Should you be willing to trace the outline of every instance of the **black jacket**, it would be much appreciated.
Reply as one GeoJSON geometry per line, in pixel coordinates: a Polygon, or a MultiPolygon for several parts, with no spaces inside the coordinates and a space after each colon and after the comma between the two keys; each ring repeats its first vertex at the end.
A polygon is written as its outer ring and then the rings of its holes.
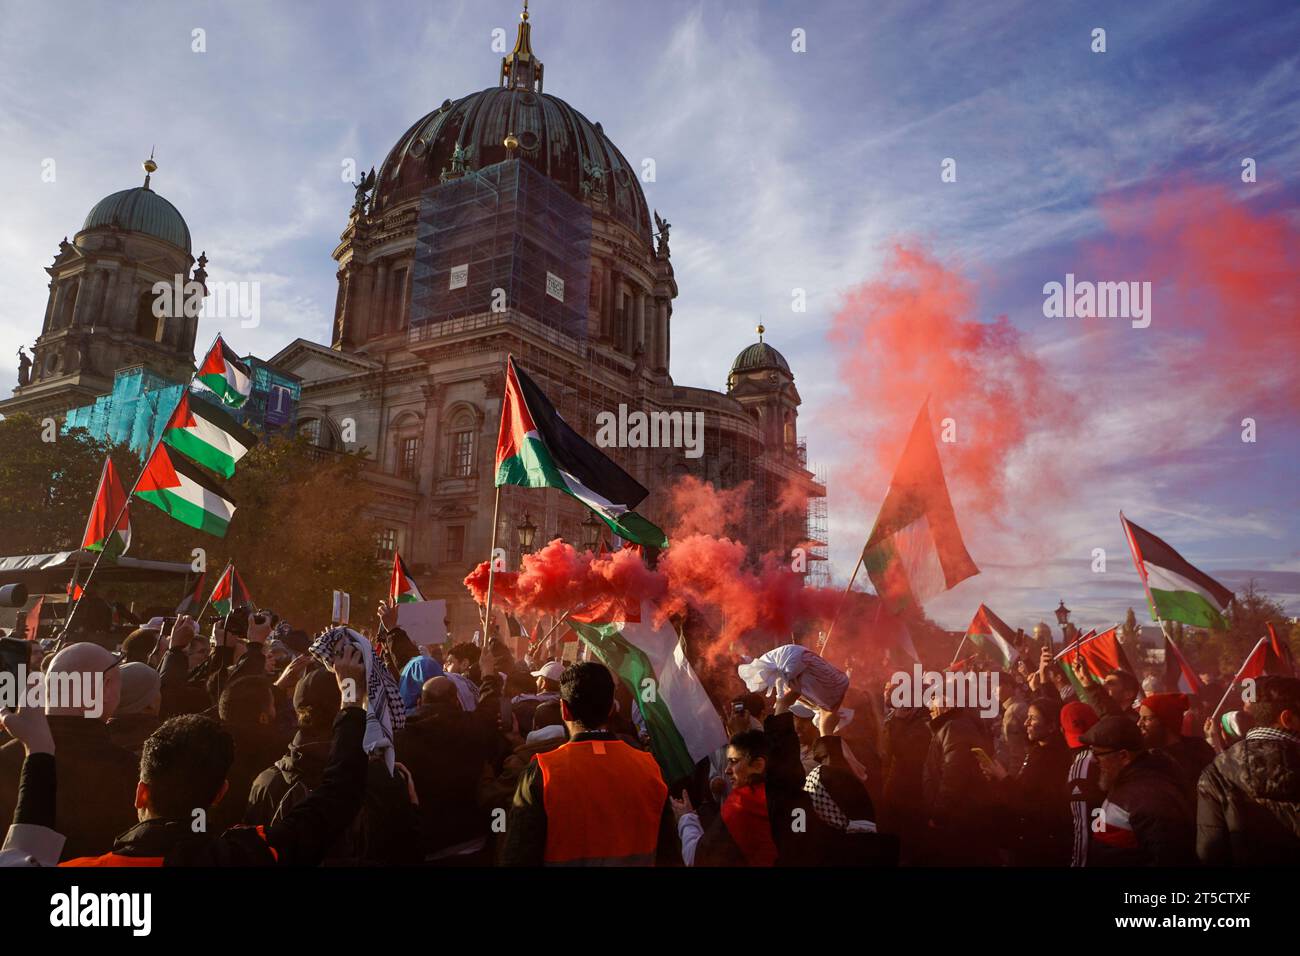
{"type": "Polygon", "coordinates": [[[990,785],[979,768],[973,749],[978,747],[990,754],[993,745],[979,721],[972,715],[954,709],[931,721],[933,736],[927,754],[922,777],[922,802],[927,824],[925,857],[912,861],[940,865],[992,865],[997,862],[996,835],[989,825],[992,803],[990,785]]]}
{"type": "Polygon", "coordinates": [[[1255,730],[1217,756],[1201,775],[1197,790],[1197,854],[1202,862],[1214,865],[1295,865],[1300,862],[1300,738],[1255,730]]]}
{"type": "Polygon", "coordinates": [[[1072,832],[1068,780],[1073,755],[1060,734],[1054,734],[1046,746],[1031,742],[1023,765],[1016,776],[998,782],[994,787],[1003,821],[1001,832],[1004,846],[1011,851],[1013,863],[1018,866],[1067,866],[1070,862],[1070,839],[1072,832]]]}
{"type": "MultiPolygon", "coordinates": [[[[361,811],[326,855],[324,865],[350,865],[413,864],[422,861],[419,839],[419,817],[410,801],[406,780],[400,773],[390,775],[382,759],[370,759],[368,766],[366,790],[361,811]]],[[[259,775],[253,782],[243,823],[249,826],[267,826],[278,822],[322,784],[332,740],[307,739],[300,733],[291,744],[287,753],[259,775]]]]}
{"type": "MultiPolygon", "coordinates": [[[[135,755],[113,743],[104,721],[77,716],[51,716],[48,720],[55,744],[59,781],[56,810],[57,830],[67,837],[63,859],[99,852],[137,819],[134,801],[140,763],[135,755]]],[[[26,751],[20,741],[10,740],[0,750],[0,820],[9,820],[15,810],[20,773],[26,751]]]]}
{"type": "Polygon", "coordinates": [[[1198,782],[1203,771],[1215,758],[1215,750],[1202,738],[1181,736],[1173,745],[1160,748],[1156,751],[1167,757],[1177,766],[1180,778],[1188,795],[1194,800],[1198,782]]]}
{"type": "Polygon", "coordinates": [[[1127,814],[1134,845],[1127,845],[1095,830],[1088,851],[1088,866],[1185,866],[1195,862],[1194,845],[1195,822],[1194,809],[1182,786],[1177,765],[1161,754],[1148,751],[1139,754],[1117,775],[1106,795],[1106,804],[1113,804],[1127,814]]]}
{"type": "Polygon", "coordinates": [[[237,827],[221,832],[194,832],[191,820],[152,819],[139,823],[117,837],[110,858],[91,857],[71,861],[70,866],[113,865],[111,856],[150,858],[164,866],[317,866],[360,809],[365,785],[368,758],[362,748],[366,716],[360,707],[347,707],[335,719],[333,745],[321,785],[277,822],[265,827],[237,827]]]}
{"type": "Polygon", "coordinates": [[[422,849],[425,856],[489,834],[492,808],[481,808],[478,801],[478,789],[486,768],[494,769],[501,747],[495,725],[495,715],[489,707],[467,713],[456,710],[425,712],[414,719],[408,718],[405,728],[395,734],[396,757],[411,773],[418,799],[422,849]]]}

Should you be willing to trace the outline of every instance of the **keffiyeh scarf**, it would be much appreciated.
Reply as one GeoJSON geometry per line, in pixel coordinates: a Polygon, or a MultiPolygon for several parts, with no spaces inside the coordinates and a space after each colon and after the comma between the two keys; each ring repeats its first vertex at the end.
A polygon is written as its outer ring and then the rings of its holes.
{"type": "Polygon", "coordinates": [[[397,683],[382,662],[378,660],[371,644],[363,635],[346,627],[334,627],[315,639],[307,651],[310,655],[327,666],[340,654],[346,642],[360,648],[366,666],[367,696],[366,704],[367,718],[363,747],[367,754],[382,753],[386,765],[391,775],[395,765],[394,734],[405,726],[405,709],[397,683]]]}

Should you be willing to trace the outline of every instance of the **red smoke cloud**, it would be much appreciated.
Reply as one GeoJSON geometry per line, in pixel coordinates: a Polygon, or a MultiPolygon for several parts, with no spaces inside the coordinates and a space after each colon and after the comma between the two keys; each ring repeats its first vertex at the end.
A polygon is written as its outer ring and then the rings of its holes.
{"type": "Polygon", "coordinates": [[[850,290],[832,321],[828,338],[839,357],[838,379],[848,399],[837,403],[831,426],[854,449],[832,474],[833,489],[846,488],[871,509],[878,507],[912,421],[927,394],[939,439],[943,438],[945,419],[951,419],[955,442],[939,444],[953,498],[988,515],[1001,513],[1007,484],[1005,467],[1008,457],[1022,448],[1036,426],[1049,420],[1058,425],[1074,418],[1070,401],[1028,347],[1021,332],[1002,315],[987,323],[974,314],[975,289],[969,280],[915,245],[900,243],[892,246],[881,276],[850,290]]]}
{"type": "MultiPolygon", "coordinates": [[[[1109,232],[1106,245],[1089,250],[1096,269],[1115,277],[1153,282],[1154,313],[1150,329],[1131,331],[1131,335],[1154,344],[1141,372],[1149,381],[1179,382],[1178,388],[1209,389],[1233,402],[1245,415],[1280,411],[1293,417],[1300,402],[1300,378],[1293,371],[1300,338],[1300,232],[1288,210],[1253,207],[1222,186],[1182,181],[1153,191],[1148,187],[1110,195],[1102,199],[1099,207],[1109,232]]],[[[1105,336],[1117,347],[1133,343],[1129,333],[1105,336]]]]}
{"type": "MultiPolygon", "coordinates": [[[[733,643],[740,642],[757,652],[792,640],[794,634],[827,629],[843,598],[837,590],[805,587],[803,578],[769,556],[755,565],[744,543],[729,538],[675,530],[669,548],[660,555],[656,569],[648,568],[636,550],[627,548],[602,556],[580,551],[558,538],[537,551],[524,556],[519,573],[497,572],[494,585],[494,604],[523,615],[560,613],[613,601],[635,606],[646,600],[654,604],[658,620],[695,611],[707,624],[704,640],[693,639],[694,650],[711,661],[726,653],[733,643]]],[[[679,529],[716,522],[725,525],[740,514],[746,487],[720,492],[707,483],[685,477],[671,492],[679,529]]],[[[835,624],[846,646],[853,646],[865,621],[861,603],[856,601],[835,624]]],[[[464,581],[478,604],[486,602],[488,563],[483,561],[464,581]]]]}
{"type": "Polygon", "coordinates": [[[668,532],[670,539],[697,534],[725,534],[737,528],[743,520],[751,482],[747,481],[732,489],[718,491],[712,484],[688,475],[677,479],[669,493],[670,522],[668,532]]]}

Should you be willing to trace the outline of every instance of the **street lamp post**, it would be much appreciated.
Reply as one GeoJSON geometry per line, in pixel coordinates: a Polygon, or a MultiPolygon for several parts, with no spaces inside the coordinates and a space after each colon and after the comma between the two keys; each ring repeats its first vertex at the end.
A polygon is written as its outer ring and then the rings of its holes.
{"type": "Polygon", "coordinates": [[[521,553],[526,553],[530,551],[533,545],[534,539],[537,529],[531,521],[530,515],[526,512],[523,520],[516,528],[521,549],[521,553]]]}
{"type": "Polygon", "coordinates": [[[585,550],[594,550],[599,542],[603,525],[596,517],[594,513],[589,512],[587,517],[581,524],[582,543],[585,550]]]}
{"type": "Polygon", "coordinates": [[[1068,643],[1068,635],[1066,629],[1068,625],[1069,621],[1070,610],[1065,606],[1063,599],[1061,599],[1058,607],[1055,612],[1055,616],[1062,631],[1064,643],[1068,643]]]}

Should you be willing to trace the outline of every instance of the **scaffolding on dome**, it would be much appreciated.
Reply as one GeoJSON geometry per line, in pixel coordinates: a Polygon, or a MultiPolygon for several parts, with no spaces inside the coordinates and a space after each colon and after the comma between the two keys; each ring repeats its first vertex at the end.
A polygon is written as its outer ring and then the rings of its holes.
{"type": "Polygon", "coordinates": [[[524,161],[509,160],[458,176],[431,188],[423,194],[417,226],[416,249],[412,270],[412,301],[409,321],[413,328],[511,309],[581,342],[587,340],[591,258],[592,210],[524,161]]]}

